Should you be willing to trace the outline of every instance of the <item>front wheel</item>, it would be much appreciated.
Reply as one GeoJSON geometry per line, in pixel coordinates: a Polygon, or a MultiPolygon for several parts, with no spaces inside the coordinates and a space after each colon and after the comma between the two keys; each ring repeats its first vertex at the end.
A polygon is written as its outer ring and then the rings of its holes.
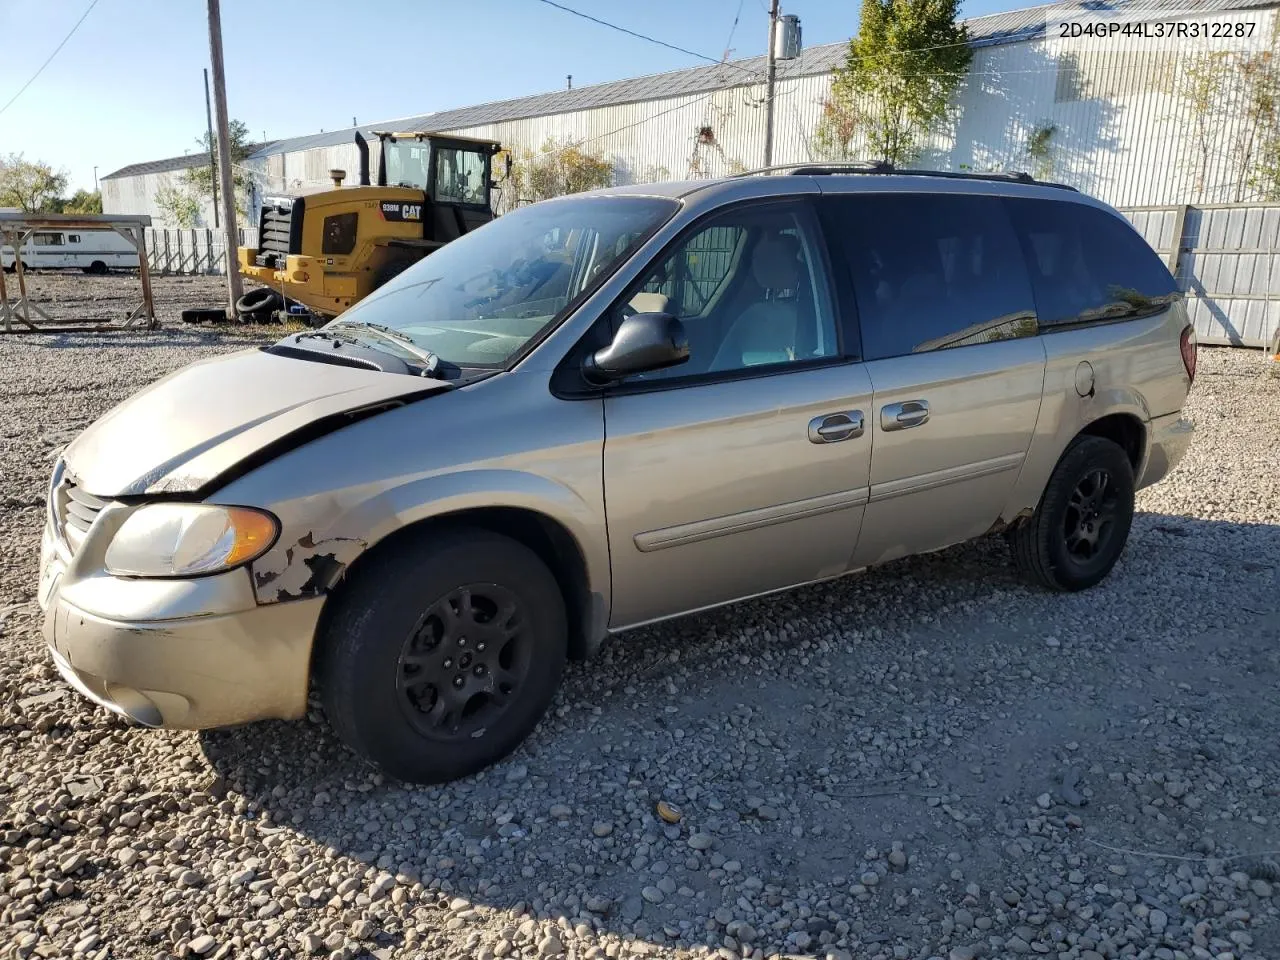
{"type": "Polygon", "coordinates": [[[436,784],[474,773],[510,753],[530,734],[548,708],[560,681],[568,651],[564,603],[555,577],[534,552],[514,540],[478,529],[435,533],[419,543],[404,543],[373,558],[345,586],[320,636],[319,687],[326,715],[340,737],[359,754],[402,781],[436,784]]]}
{"type": "Polygon", "coordinates": [[[1052,474],[1035,514],[1012,530],[1009,537],[1017,567],[1028,577],[1053,590],[1077,591],[1092,587],[1105,578],[1113,568],[1125,546],[1133,518],[1135,489],[1133,470],[1126,453],[1115,443],[1102,437],[1084,436],[1073,439],[1052,474]]]}

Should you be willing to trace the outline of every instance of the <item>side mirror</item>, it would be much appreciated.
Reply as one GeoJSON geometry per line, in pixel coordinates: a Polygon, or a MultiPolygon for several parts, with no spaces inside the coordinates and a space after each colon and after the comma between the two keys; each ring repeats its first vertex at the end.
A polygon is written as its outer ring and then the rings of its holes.
{"type": "Polygon", "coordinates": [[[689,356],[688,342],[684,326],[677,318],[665,313],[638,313],[624,318],[611,344],[588,356],[583,365],[584,376],[593,383],[607,383],[632,375],[671,367],[687,361],[689,356]]]}

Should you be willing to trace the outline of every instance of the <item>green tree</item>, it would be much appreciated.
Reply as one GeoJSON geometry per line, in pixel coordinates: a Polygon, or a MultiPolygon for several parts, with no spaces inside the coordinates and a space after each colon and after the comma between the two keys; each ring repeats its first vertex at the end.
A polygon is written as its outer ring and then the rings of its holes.
{"type": "Polygon", "coordinates": [[[1275,21],[1268,48],[1244,57],[1240,73],[1247,87],[1247,95],[1245,112],[1246,124],[1238,136],[1237,152],[1241,172],[1237,179],[1235,197],[1238,202],[1244,198],[1246,184],[1254,190],[1261,199],[1272,201],[1280,198],[1280,21],[1275,21]]]}
{"type": "Polygon", "coordinates": [[[1026,151],[1033,165],[1033,176],[1042,180],[1047,180],[1053,175],[1055,160],[1053,139],[1057,132],[1057,125],[1044,121],[1036,125],[1028,136],[1026,151]]]}
{"type": "Polygon", "coordinates": [[[90,192],[80,188],[68,199],[62,203],[62,212],[70,214],[102,214],[102,200],[100,191],[90,192]]]}
{"type": "Polygon", "coordinates": [[[48,163],[27,161],[21,153],[12,153],[5,157],[0,155],[0,207],[16,207],[27,213],[40,213],[57,212],[61,205],[60,198],[67,185],[68,176],[65,170],[55,172],[48,163]]]}
{"type": "Polygon", "coordinates": [[[851,40],[845,64],[836,70],[813,143],[815,152],[828,157],[848,158],[856,140],[864,142],[867,158],[899,165],[917,158],[925,138],[951,118],[955,94],[966,76],[972,57],[966,26],[957,22],[959,0],[863,0],[858,34],[851,40]]]}
{"type": "Polygon", "coordinates": [[[176,187],[167,183],[154,193],[153,200],[157,207],[163,212],[166,222],[182,229],[191,228],[198,225],[201,206],[199,201],[185,185],[176,187]]]}
{"type": "Polygon", "coordinates": [[[1191,173],[1193,181],[1193,199],[1204,201],[1208,178],[1222,149],[1222,141],[1229,117],[1223,106],[1233,95],[1235,67],[1229,54],[1223,50],[1201,53],[1194,53],[1181,64],[1175,90],[1185,103],[1190,115],[1191,149],[1181,155],[1180,164],[1191,173]]]}
{"type": "MultiPolygon", "coordinates": [[[[237,212],[243,217],[246,210],[250,174],[242,167],[250,152],[248,125],[239,120],[231,120],[229,125],[230,139],[230,157],[235,188],[237,212]]],[[[184,184],[199,198],[212,200],[214,193],[213,171],[208,164],[201,164],[188,169],[183,177],[184,184]]],[[[197,142],[205,156],[212,155],[215,163],[219,161],[216,145],[211,145],[207,131],[197,142]]]]}
{"type": "Polygon", "coordinates": [[[613,182],[614,172],[612,163],[599,154],[585,149],[582,144],[571,140],[560,142],[552,138],[547,141],[538,155],[527,153],[513,164],[512,175],[516,196],[521,200],[538,201],[564,195],[610,186],[613,182]]]}

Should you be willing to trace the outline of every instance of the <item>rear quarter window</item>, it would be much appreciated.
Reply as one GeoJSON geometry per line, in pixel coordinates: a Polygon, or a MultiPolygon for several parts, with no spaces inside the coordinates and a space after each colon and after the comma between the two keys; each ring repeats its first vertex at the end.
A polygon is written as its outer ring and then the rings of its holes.
{"type": "Polygon", "coordinates": [[[1034,293],[1039,324],[1042,329],[1148,316],[1164,309],[1179,297],[1175,280],[1156,253],[1125,220],[1098,208],[1079,203],[1023,198],[1005,198],[1005,204],[1024,253],[1034,293]]]}

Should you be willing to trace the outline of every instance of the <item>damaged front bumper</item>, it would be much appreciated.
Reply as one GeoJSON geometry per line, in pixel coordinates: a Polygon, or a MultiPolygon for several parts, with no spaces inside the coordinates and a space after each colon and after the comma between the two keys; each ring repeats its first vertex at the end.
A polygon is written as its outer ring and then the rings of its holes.
{"type": "MultiPolygon", "coordinates": [[[[56,667],[75,689],[101,705],[145,725],[197,729],[226,726],[268,718],[295,719],[306,712],[312,642],[323,603],[322,595],[267,605],[258,605],[247,568],[190,579],[143,580],[112,577],[100,565],[104,544],[91,535],[72,557],[49,523],[43,539],[38,599],[45,613],[44,634],[56,667]]],[[[112,527],[112,517],[102,516],[100,525],[112,527]]]]}

